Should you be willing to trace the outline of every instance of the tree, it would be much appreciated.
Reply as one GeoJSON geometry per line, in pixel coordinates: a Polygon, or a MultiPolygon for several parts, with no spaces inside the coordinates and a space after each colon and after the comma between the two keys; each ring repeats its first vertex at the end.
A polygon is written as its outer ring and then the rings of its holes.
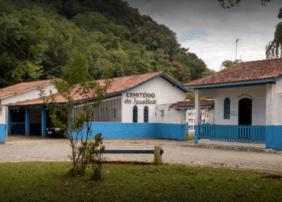
{"type": "MultiPolygon", "coordinates": [[[[241,0],[217,0],[223,8],[230,8],[236,5],[236,6],[240,6],[239,5],[241,2],[241,0]]],[[[272,0],[261,0],[261,5],[266,6],[264,5],[268,5],[266,4],[272,0]]],[[[245,0],[247,1],[249,0],[245,0]]]]}
{"type": "MultiPolygon", "coordinates": [[[[88,139],[92,137],[91,123],[94,116],[94,108],[100,105],[110,83],[109,80],[105,80],[105,84],[98,84],[88,73],[88,62],[87,57],[90,56],[86,53],[74,53],[68,62],[68,66],[64,70],[64,79],[57,79],[53,78],[53,82],[59,94],[52,94],[49,96],[45,96],[44,91],[41,89],[41,97],[47,106],[47,110],[50,111],[50,117],[55,126],[63,129],[66,133],[71,145],[72,151],[72,155],[70,155],[72,162],[72,167],[70,174],[74,176],[79,175],[83,175],[89,160],[94,158],[89,154],[89,150],[102,145],[98,143],[102,141],[101,134],[96,135],[95,140],[99,141],[89,145],[88,139]],[[75,97],[79,95],[83,101],[84,99],[82,111],[74,114],[75,106],[75,97]],[[59,104],[62,100],[66,102],[66,104],[59,104]],[[95,97],[95,101],[90,101],[95,97]],[[57,115],[61,113],[61,117],[57,115]]],[[[94,174],[97,173],[97,168],[94,167],[94,174]]],[[[106,148],[102,147],[100,148],[102,151],[106,148]]]]}
{"type": "MultiPolygon", "coordinates": [[[[193,101],[195,100],[195,93],[194,92],[190,92],[186,94],[186,99],[190,99],[188,100],[193,101]]],[[[201,100],[205,100],[208,98],[205,97],[201,97],[201,100]]]]}
{"type": "Polygon", "coordinates": [[[221,69],[222,70],[223,69],[227,69],[232,66],[236,64],[236,63],[243,62],[241,60],[237,60],[233,61],[229,60],[226,60],[222,62],[220,70],[221,69]]]}
{"type": "MultiPolygon", "coordinates": [[[[281,58],[282,56],[282,22],[281,22],[277,24],[276,29],[274,36],[274,39],[267,44],[266,49],[266,57],[267,59],[276,58],[281,58]]],[[[241,0],[217,0],[223,8],[228,8],[232,7],[236,5],[237,5],[238,7],[241,2],[241,0]]],[[[270,0],[261,0],[261,5],[266,6],[267,4],[268,3],[272,1],[270,0]]],[[[282,19],[282,6],[280,9],[277,17],[280,19],[282,19]]]]}
{"type": "Polygon", "coordinates": [[[212,74],[216,72],[213,70],[211,70],[207,68],[206,69],[202,74],[202,77],[204,77],[212,74]]]}
{"type": "MultiPolygon", "coordinates": [[[[274,37],[273,41],[270,41],[268,45],[266,47],[266,57],[269,58],[281,58],[282,56],[282,22],[281,22],[277,24],[276,29],[274,36],[274,37]]],[[[282,8],[280,8],[279,13],[277,17],[280,19],[282,19],[282,8]]]]}
{"type": "Polygon", "coordinates": [[[52,29],[44,15],[46,15],[41,8],[33,5],[30,9],[25,8],[19,11],[17,11],[15,7],[2,0],[0,0],[0,28],[1,32],[0,43],[0,87],[4,87],[10,85],[23,81],[28,81],[36,79],[41,75],[42,69],[41,63],[44,57],[44,52],[48,49],[48,45],[47,41],[52,29]]]}
{"type": "Polygon", "coordinates": [[[182,63],[177,61],[173,61],[171,64],[171,65],[175,70],[173,74],[174,78],[176,78],[179,82],[184,83],[185,83],[189,82],[191,74],[189,69],[188,67],[183,65],[182,63]]]}
{"type": "Polygon", "coordinates": [[[191,80],[195,80],[199,78],[202,78],[202,74],[206,69],[207,68],[206,65],[203,60],[199,59],[196,55],[197,54],[190,53],[188,56],[188,60],[186,65],[190,68],[191,76],[191,80]]]}

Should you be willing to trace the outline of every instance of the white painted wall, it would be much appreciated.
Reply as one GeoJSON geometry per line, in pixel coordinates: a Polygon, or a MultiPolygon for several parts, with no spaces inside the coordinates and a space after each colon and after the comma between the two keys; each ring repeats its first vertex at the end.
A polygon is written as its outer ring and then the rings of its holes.
{"type": "Polygon", "coordinates": [[[238,125],[238,109],[239,101],[241,98],[250,96],[252,99],[252,125],[266,125],[266,85],[263,86],[255,86],[236,88],[229,88],[217,89],[212,96],[214,97],[215,101],[215,116],[214,123],[222,125],[238,125]],[[224,119],[224,99],[228,97],[230,100],[230,110],[231,114],[230,119],[224,119]]]}
{"type": "MultiPolygon", "coordinates": [[[[149,111],[149,122],[153,123],[157,123],[158,121],[159,107],[164,104],[166,104],[167,108],[166,112],[168,113],[168,108],[171,104],[176,102],[185,100],[185,94],[187,94],[162,77],[158,77],[132,90],[128,93],[144,93],[155,94],[155,98],[148,98],[152,101],[155,100],[157,104],[137,104],[138,110],[138,123],[144,123],[144,107],[148,105],[149,111]]],[[[127,98],[127,93],[123,93],[122,96],[122,123],[133,123],[133,106],[135,106],[134,102],[134,98],[128,98],[131,100],[131,104],[126,104],[125,101],[128,97],[127,98]]],[[[139,96],[138,100],[144,100],[147,98],[140,98],[139,96]]],[[[173,111],[169,113],[174,113],[173,111]]],[[[170,120],[173,121],[173,119],[170,120]]],[[[167,120],[162,120],[165,121],[167,120]]]]}
{"type": "Polygon", "coordinates": [[[168,107],[172,104],[161,104],[156,106],[156,111],[155,122],[158,123],[166,123],[179,124],[183,124],[187,122],[185,120],[186,115],[186,111],[184,110],[176,110],[172,108],[170,108],[168,107]],[[185,117],[183,117],[184,115],[185,117]]]}
{"type": "MultiPolygon", "coordinates": [[[[186,112],[186,117],[187,117],[186,119],[189,124],[189,132],[195,132],[195,109],[188,109],[186,112]]],[[[205,123],[212,124],[214,123],[214,112],[215,112],[214,108],[210,110],[209,111],[208,113],[204,112],[205,110],[206,109],[202,109],[201,112],[201,123],[205,123]]]]}
{"type": "Polygon", "coordinates": [[[267,125],[282,125],[282,79],[279,80],[275,83],[277,84],[268,84],[267,87],[267,98],[266,96],[267,102],[266,100],[267,109],[266,113],[267,119],[267,125]]]}
{"type": "MultiPolygon", "coordinates": [[[[34,99],[38,98],[40,97],[39,93],[40,93],[36,86],[35,88],[34,88],[19,92],[10,96],[4,97],[5,98],[0,98],[1,100],[2,111],[0,111],[0,124],[6,124],[6,114],[5,105],[18,102],[34,99]]],[[[45,91],[47,96],[48,95],[50,94],[49,91],[52,90],[52,94],[57,93],[57,90],[53,84],[49,83],[47,84],[43,84],[42,87],[45,91]]]]}

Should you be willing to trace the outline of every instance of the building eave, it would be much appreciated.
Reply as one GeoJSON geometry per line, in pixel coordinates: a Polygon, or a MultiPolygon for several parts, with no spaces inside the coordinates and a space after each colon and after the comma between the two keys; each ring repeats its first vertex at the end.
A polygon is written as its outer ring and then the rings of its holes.
{"type": "Polygon", "coordinates": [[[30,88],[20,91],[19,91],[15,93],[10,94],[2,97],[0,97],[1,100],[4,99],[15,96],[16,95],[27,92],[32,90],[37,89],[38,86],[45,86],[51,83],[51,80],[50,82],[39,85],[34,87],[30,88]]]}
{"type": "MultiPolygon", "coordinates": [[[[186,110],[191,109],[195,109],[195,106],[188,106],[186,107],[170,107],[173,109],[178,110],[185,109],[186,110]]],[[[214,107],[212,106],[201,106],[201,109],[208,109],[210,110],[214,107]]]]}
{"type": "Polygon", "coordinates": [[[189,88],[198,89],[208,89],[225,88],[239,87],[254,86],[261,85],[265,85],[269,83],[276,83],[276,81],[282,78],[282,77],[280,77],[276,79],[272,78],[271,79],[253,80],[249,81],[233,82],[225,83],[213,84],[199,85],[195,85],[189,86],[185,85],[185,87],[189,89],[189,88]]]}
{"type": "MultiPolygon", "coordinates": [[[[121,91],[116,92],[109,94],[107,94],[103,97],[105,98],[113,96],[120,94],[125,93],[137,88],[142,85],[151,81],[154,79],[155,79],[159,77],[163,77],[173,84],[174,85],[179,88],[186,93],[191,92],[188,89],[183,86],[182,86],[178,83],[164,74],[165,73],[162,73],[160,74],[137,85],[131,88],[121,91]]],[[[79,101],[74,101],[74,105],[75,104],[83,102],[92,101],[98,99],[96,98],[88,98],[90,99],[78,100],[79,101]]]]}

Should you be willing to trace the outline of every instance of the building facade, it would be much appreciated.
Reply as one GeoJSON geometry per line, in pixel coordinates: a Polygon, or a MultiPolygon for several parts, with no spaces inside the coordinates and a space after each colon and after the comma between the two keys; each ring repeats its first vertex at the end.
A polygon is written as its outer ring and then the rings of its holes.
{"type": "MultiPolygon", "coordinates": [[[[174,103],[178,101],[183,101],[188,90],[163,72],[147,74],[133,76],[114,78],[104,98],[103,102],[95,111],[91,128],[93,130],[93,134],[102,133],[102,137],[106,138],[167,138],[171,139],[184,140],[188,132],[188,127],[186,114],[186,110],[175,110],[169,107],[174,103]]],[[[36,128],[41,132],[41,136],[46,137],[46,125],[48,125],[48,113],[46,112],[44,102],[39,98],[22,100],[7,105],[8,117],[5,123],[7,127],[7,134],[13,134],[12,131],[14,115],[13,111],[24,113],[24,121],[20,122],[24,129],[20,132],[26,135],[33,135],[34,131],[31,130],[31,124],[37,124],[41,127],[36,128]]],[[[83,97],[75,96],[75,108],[73,114],[76,115],[82,112],[83,97]]],[[[59,95],[55,94],[55,102],[62,103],[66,102],[59,95]]],[[[105,81],[103,80],[96,81],[102,86],[105,81]]]]}
{"type": "Polygon", "coordinates": [[[269,148],[282,149],[282,106],[281,102],[282,98],[282,59],[267,60],[239,63],[229,68],[203,78],[190,82],[184,86],[195,89],[195,112],[196,128],[195,135],[200,138],[216,140],[233,141],[244,142],[263,143],[269,148]],[[202,96],[213,97],[215,100],[215,113],[214,124],[211,125],[201,124],[200,119],[200,111],[201,107],[200,98],[202,96]]]}

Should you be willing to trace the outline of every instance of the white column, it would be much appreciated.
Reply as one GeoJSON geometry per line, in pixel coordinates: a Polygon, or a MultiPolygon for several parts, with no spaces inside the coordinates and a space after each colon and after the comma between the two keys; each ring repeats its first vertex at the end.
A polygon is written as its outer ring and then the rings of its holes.
{"type": "Polygon", "coordinates": [[[201,98],[200,92],[197,88],[195,91],[195,125],[201,124],[201,102],[200,104],[201,98]]]}
{"type": "Polygon", "coordinates": [[[274,85],[272,84],[267,84],[266,87],[266,125],[273,125],[273,109],[274,105],[273,101],[275,100],[273,100],[274,90],[274,85]]]}

